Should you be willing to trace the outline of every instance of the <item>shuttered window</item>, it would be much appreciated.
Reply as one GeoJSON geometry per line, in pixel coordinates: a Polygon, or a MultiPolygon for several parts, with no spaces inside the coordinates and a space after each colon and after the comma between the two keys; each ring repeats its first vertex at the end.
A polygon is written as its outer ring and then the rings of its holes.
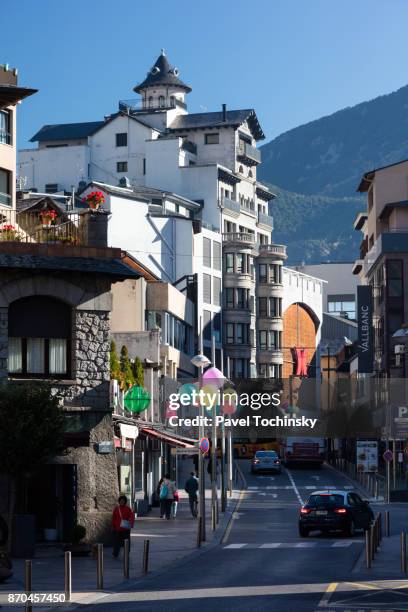
{"type": "Polygon", "coordinates": [[[208,304],[211,304],[211,276],[207,274],[203,274],[203,301],[208,304]]]}
{"type": "Polygon", "coordinates": [[[211,240],[208,238],[204,237],[203,240],[203,265],[209,268],[211,267],[211,240]]]}
{"type": "Polygon", "coordinates": [[[213,277],[213,304],[217,306],[221,306],[221,279],[217,277],[213,277]]]}
{"type": "Polygon", "coordinates": [[[217,270],[221,270],[221,243],[214,241],[213,242],[213,268],[217,270]]]}

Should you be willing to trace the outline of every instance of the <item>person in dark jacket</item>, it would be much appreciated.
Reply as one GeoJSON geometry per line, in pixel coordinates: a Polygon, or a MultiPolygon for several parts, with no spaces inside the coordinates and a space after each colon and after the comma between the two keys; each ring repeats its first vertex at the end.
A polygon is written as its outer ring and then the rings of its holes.
{"type": "Polygon", "coordinates": [[[134,513],[127,504],[127,496],[121,495],[118,499],[118,505],[114,508],[112,516],[112,525],[114,540],[113,551],[112,555],[116,558],[118,557],[121,545],[125,540],[129,540],[129,548],[130,546],[130,532],[134,525],[134,519],[135,521],[134,513]]]}
{"type": "Polygon", "coordinates": [[[194,472],[191,472],[189,479],[185,482],[185,490],[189,497],[189,503],[192,516],[195,518],[197,517],[197,502],[198,504],[197,495],[198,489],[199,487],[198,480],[196,477],[194,472]]]}
{"type": "Polygon", "coordinates": [[[159,501],[160,507],[160,518],[164,518],[165,512],[165,504],[164,500],[160,498],[160,494],[164,478],[165,477],[161,477],[158,483],[156,490],[157,497],[159,501]]]}

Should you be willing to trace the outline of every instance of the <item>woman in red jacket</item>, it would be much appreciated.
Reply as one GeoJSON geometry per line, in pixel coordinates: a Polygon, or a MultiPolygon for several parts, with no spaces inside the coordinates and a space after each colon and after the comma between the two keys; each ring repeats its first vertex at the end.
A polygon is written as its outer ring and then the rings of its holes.
{"type": "Polygon", "coordinates": [[[127,496],[121,495],[118,499],[118,505],[114,508],[112,516],[112,524],[114,540],[113,549],[113,557],[117,558],[119,554],[120,548],[124,540],[129,540],[129,548],[130,546],[130,532],[134,525],[134,514],[130,507],[127,504],[127,496]]]}

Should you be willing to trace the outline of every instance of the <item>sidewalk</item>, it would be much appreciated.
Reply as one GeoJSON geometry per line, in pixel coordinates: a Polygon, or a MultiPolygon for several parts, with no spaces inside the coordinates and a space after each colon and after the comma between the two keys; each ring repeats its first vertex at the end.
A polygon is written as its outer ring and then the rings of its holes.
{"type": "MultiPolygon", "coordinates": [[[[130,581],[142,576],[143,543],[145,539],[150,539],[149,573],[158,572],[197,550],[197,520],[192,518],[189,507],[188,498],[182,487],[183,483],[180,476],[179,487],[180,499],[176,518],[170,520],[160,519],[159,508],[153,508],[148,516],[137,518],[131,536],[130,565],[130,581]]],[[[96,560],[91,557],[72,557],[72,600],[76,603],[84,603],[116,588],[120,588],[124,584],[123,565],[123,548],[118,560],[112,557],[112,547],[104,547],[104,591],[96,592],[96,560]]],[[[61,546],[38,546],[32,565],[32,584],[33,592],[64,592],[64,556],[61,546]]],[[[206,488],[206,514],[207,542],[202,544],[202,549],[210,545],[214,534],[222,536],[239,496],[239,491],[234,491],[232,497],[228,497],[228,505],[225,514],[220,513],[217,531],[212,533],[211,524],[211,490],[206,488]]],[[[0,585],[1,611],[17,609],[5,606],[3,594],[24,591],[24,560],[16,558],[13,562],[13,577],[0,585]]],[[[35,606],[35,609],[44,610],[49,606],[35,606]]]]}

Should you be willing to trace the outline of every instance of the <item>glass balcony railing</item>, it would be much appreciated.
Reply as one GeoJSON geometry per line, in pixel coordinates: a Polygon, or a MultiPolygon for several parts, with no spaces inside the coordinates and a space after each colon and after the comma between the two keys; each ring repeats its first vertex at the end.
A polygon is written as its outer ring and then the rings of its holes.
{"type": "Polygon", "coordinates": [[[1,192],[0,193],[0,204],[11,206],[12,201],[11,200],[11,196],[12,195],[1,192]]]}
{"type": "Polygon", "coordinates": [[[261,163],[261,154],[260,150],[246,142],[240,142],[237,151],[237,157],[245,160],[257,164],[261,163]]]}
{"type": "Polygon", "coordinates": [[[240,213],[240,203],[227,197],[222,198],[222,203],[223,207],[236,213],[240,213]]]}
{"type": "Polygon", "coordinates": [[[260,212],[258,214],[258,222],[264,224],[262,225],[266,225],[272,229],[273,227],[273,217],[264,213],[260,212]]]}
{"type": "Polygon", "coordinates": [[[0,144],[6,144],[10,145],[12,144],[12,140],[11,133],[3,129],[0,129],[0,144]]]}

